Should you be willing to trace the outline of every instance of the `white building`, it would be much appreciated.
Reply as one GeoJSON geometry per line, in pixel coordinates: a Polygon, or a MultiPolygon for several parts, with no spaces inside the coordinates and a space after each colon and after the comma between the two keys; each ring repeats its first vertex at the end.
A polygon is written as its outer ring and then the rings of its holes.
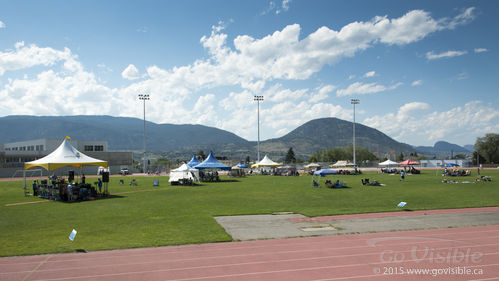
{"type": "MultiPolygon", "coordinates": [[[[43,157],[54,151],[61,143],[62,139],[38,139],[32,140],[8,143],[0,145],[0,177],[6,177],[10,176],[17,171],[24,168],[24,162],[32,161],[43,157]]],[[[111,173],[118,173],[122,167],[132,170],[133,164],[133,157],[132,152],[112,152],[108,151],[108,146],[107,141],[101,140],[71,140],[71,145],[81,152],[91,157],[108,161],[110,167],[111,173]]],[[[98,167],[87,166],[84,172],[90,174],[96,173],[98,167]]]]}
{"type": "Polygon", "coordinates": [[[456,164],[460,166],[458,167],[464,168],[471,167],[472,160],[468,159],[458,159],[440,160],[436,159],[434,160],[419,160],[421,167],[435,168],[439,168],[441,165],[446,164],[456,164]]]}

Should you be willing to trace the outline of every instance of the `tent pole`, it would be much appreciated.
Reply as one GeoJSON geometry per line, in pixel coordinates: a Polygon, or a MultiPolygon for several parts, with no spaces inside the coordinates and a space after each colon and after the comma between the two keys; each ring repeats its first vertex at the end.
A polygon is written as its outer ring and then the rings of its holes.
{"type": "Polygon", "coordinates": [[[26,171],[27,170],[23,169],[23,174],[24,184],[24,188],[23,186],[24,190],[24,195],[27,196],[27,192],[26,179],[26,171]]]}

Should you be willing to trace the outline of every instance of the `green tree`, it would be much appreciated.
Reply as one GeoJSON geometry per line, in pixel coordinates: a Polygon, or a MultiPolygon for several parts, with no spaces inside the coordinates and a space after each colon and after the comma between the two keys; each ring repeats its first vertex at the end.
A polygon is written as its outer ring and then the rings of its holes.
{"type": "Polygon", "coordinates": [[[478,153],[485,158],[487,163],[499,163],[499,134],[490,133],[483,136],[485,137],[478,138],[475,144],[475,148],[478,153]]]}
{"type": "Polygon", "coordinates": [[[203,150],[200,150],[197,155],[197,156],[202,159],[197,159],[201,161],[205,159],[206,157],[206,156],[203,150]]]}
{"type": "Polygon", "coordinates": [[[295,163],[296,161],[295,155],[293,150],[292,147],[290,147],[285,158],[285,163],[295,163]]]}
{"type": "Polygon", "coordinates": [[[404,156],[402,152],[401,152],[397,159],[397,161],[403,161],[404,160],[404,156]]]}
{"type": "MultiPolygon", "coordinates": [[[[309,162],[335,162],[339,160],[344,160],[353,159],[353,149],[352,145],[342,148],[332,148],[325,150],[321,150],[316,152],[310,157],[309,162]]],[[[373,160],[378,159],[373,153],[369,152],[366,148],[360,147],[356,147],[356,160],[360,161],[373,160]]]]}

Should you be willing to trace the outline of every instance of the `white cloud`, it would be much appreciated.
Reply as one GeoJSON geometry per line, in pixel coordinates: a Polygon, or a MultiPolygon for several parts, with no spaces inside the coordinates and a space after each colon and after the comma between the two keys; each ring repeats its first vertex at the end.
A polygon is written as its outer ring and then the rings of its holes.
{"type": "Polygon", "coordinates": [[[283,0],[282,3],[282,8],[284,11],[288,11],[289,9],[289,5],[291,1],[292,0],[283,0]]]}
{"type": "Polygon", "coordinates": [[[455,29],[457,26],[469,23],[470,21],[474,20],[475,16],[474,13],[475,7],[471,7],[466,9],[465,9],[462,13],[455,17],[451,19],[449,19],[445,18],[441,20],[445,26],[446,25],[448,29],[455,29]]]}
{"type": "MultiPolygon", "coordinates": [[[[2,75],[7,71],[13,71],[28,68],[39,65],[51,66],[59,62],[64,61],[68,63],[67,66],[71,68],[75,67],[74,63],[77,56],[73,55],[67,47],[62,52],[51,48],[41,48],[35,45],[25,46],[24,42],[16,42],[14,50],[9,50],[5,52],[0,52],[0,76],[2,75]]],[[[75,69],[67,69],[71,71],[75,69]]]]}
{"type": "Polygon", "coordinates": [[[328,94],[336,89],[336,86],[332,85],[326,85],[316,88],[317,92],[312,94],[309,99],[310,102],[312,103],[316,103],[320,101],[324,100],[328,98],[328,94]]]}
{"type": "Polygon", "coordinates": [[[138,70],[133,64],[129,64],[123,71],[121,75],[122,75],[122,77],[129,80],[133,80],[137,79],[141,77],[140,74],[138,70]]]}
{"type": "Polygon", "coordinates": [[[275,9],[276,7],[276,5],[274,1],[270,1],[268,6],[267,9],[261,12],[260,15],[265,15],[269,13],[275,9]]]}
{"type": "Polygon", "coordinates": [[[411,85],[412,86],[419,86],[423,84],[423,81],[421,80],[416,80],[412,82],[411,85]]]}
{"type": "Polygon", "coordinates": [[[375,71],[370,71],[366,73],[365,73],[363,77],[367,78],[372,77],[373,77],[377,74],[376,73],[375,71]]]}
{"type": "Polygon", "coordinates": [[[6,27],[5,22],[4,24],[1,20],[0,23],[0,28],[5,28],[6,27]]]}
{"type": "Polygon", "coordinates": [[[338,89],[336,92],[337,96],[341,97],[342,96],[349,96],[359,94],[369,94],[381,92],[388,90],[392,90],[397,88],[403,84],[399,82],[395,84],[388,87],[375,83],[377,82],[371,83],[369,83],[365,84],[361,82],[355,82],[347,87],[346,89],[338,89]]]}
{"type": "Polygon", "coordinates": [[[485,48],[475,48],[474,51],[475,53],[479,53],[486,52],[489,50],[485,48]]]}
{"type": "Polygon", "coordinates": [[[289,10],[289,5],[291,1],[292,0],[282,0],[281,8],[277,8],[276,10],[276,14],[280,14],[281,12],[285,12],[289,10]]]}
{"type": "Polygon", "coordinates": [[[426,53],[426,58],[429,60],[433,60],[437,59],[453,57],[460,56],[467,54],[467,51],[449,51],[443,52],[438,54],[433,51],[431,51],[426,53]]]}
{"type": "Polygon", "coordinates": [[[297,100],[303,98],[308,91],[308,89],[290,90],[292,89],[282,89],[282,85],[280,84],[276,84],[264,92],[264,96],[267,100],[275,102],[280,102],[293,100],[297,100]]]}
{"type": "Polygon", "coordinates": [[[485,104],[479,101],[474,101],[447,111],[437,112],[439,111],[429,112],[430,107],[428,104],[419,102],[406,104],[400,108],[397,113],[390,113],[367,118],[361,123],[378,129],[400,141],[417,145],[433,145],[435,141],[447,139],[459,140],[459,144],[463,145],[475,142],[477,136],[483,135],[490,132],[497,132],[499,129],[499,111],[489,104],[485,104]]]}
{"type": "Polygon", "coordinates": [[[144,78],[122,88],[110,88],[100,84],[93,73],[86,71],[76,56],[68,49],[59,50],[18,43],[13,51],[0,52],[0,75],[6,72],[40,66],[44,68],[38,75],[17,79],[11,79],[0,88],[0,111],[4,114],[59,115],[88,114],[107,114],[117,116],[142,116],[142,105],[137,97],[138,92],[147,91],[152,99],[147,103],[147,119],[158,123],[197,123],[226,129],[246,138],[255,139],[256,106],[252,95],[265,94],[265,100],[261,105],[261,116],[264,122],[262,139],[276,136],[276,132],[286,132],[312,119],[326,117],[350,118],[351,111],[327,101],[329,93],[349,95],[355,93],[372,93],[398,88],[402,83],[386,86],[375,83],[350,85],[347,89],[336,90],[335,85],[324,85],[312,90],[300,88],[292,89],[275,82],[283,80],[303,80],[320,71],[324,65],[332,64],[378,44],[403,45],[415,42],[436,31],[449,28],[451,20],[432,19],[428,12],[416,10],[397,18],[379,17],[367,22],[352,22],[336,31],[327,27],[322,27],[307,35],[301,35],[301,26],[295,23],[261,38],[241,35],[228,42],[228,35],[223,33],[224,23],[213,26],[210,34],[201,38],[200,42],[207,52],[206,58],[196,60],[190,64],[166,69],[153,65],[146,68],[145,74],[141,75],[137,68],[131,63],[122,73],[124,79],[144,78]]]}

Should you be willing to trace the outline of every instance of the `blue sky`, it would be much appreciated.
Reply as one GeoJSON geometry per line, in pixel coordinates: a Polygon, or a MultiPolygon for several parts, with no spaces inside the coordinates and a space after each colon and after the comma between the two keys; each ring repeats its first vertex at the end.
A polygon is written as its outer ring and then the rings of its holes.
{"type": "Polygon", "coordinates": [[[201,124],[225,129],[249,140],[257,139],[257,108],[253,95],[264,95],[260,110],[262,140],[282,136],[311,119],[333,117],[351,121],[353,117],[352,98],[361,99],[356,108],[356,121],[379,130],[399,141],[415,145],[433,145],[438,139],[460,144],[474,144],[476,138],[499,130],[498,88],[499,1],[276,1],[12,1],[0,2],[0,115],[110,115],[142,118],[143,110],[138,94],[149,93],[151,100],[146,103],[146,119],[158,123],[201,124]]]}

